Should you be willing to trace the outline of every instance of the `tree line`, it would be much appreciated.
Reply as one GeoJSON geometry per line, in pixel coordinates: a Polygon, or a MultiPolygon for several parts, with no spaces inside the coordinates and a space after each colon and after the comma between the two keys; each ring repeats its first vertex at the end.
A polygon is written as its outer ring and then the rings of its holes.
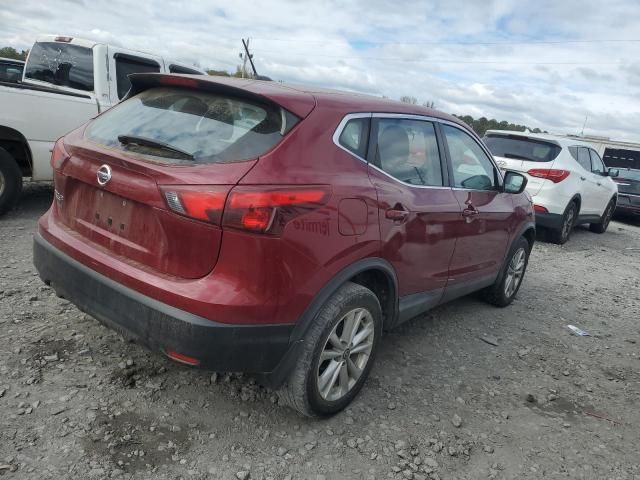
{"type": "Polygon", "coordinates": [[[27,57],[29,50],[23,50],[19,52],[13,47],[2,47],[0,50],[0,57],[4,58],[8,58],[12,59],[25,61],[27,57]]]}

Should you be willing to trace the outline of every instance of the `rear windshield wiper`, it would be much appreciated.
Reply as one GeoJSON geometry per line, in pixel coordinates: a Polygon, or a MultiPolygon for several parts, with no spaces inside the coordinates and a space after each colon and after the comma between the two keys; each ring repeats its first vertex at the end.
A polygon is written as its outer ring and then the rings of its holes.
{"type": "Polygon", "coordinates": [[[189,160],[194,160],[193,154],[161,141],[145,137],[128,135],[119,135],[117,138],[122,145],[137,145],[146,147],[155,148],[176,153],[189,160]]]}
{"type": "Polygon", "coordinates": [[[517,159],[528,161],[537,161],[528,157],[516,154],[506,153],[505,152],[502,156],[506,158],[517,159]]]}

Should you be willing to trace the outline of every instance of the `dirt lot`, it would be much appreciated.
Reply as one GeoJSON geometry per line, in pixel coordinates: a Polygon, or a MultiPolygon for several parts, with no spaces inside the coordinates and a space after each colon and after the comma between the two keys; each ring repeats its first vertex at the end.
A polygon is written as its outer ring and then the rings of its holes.
{"type": "Polygon", "coordinates": [[[525,281],[513,306],[501,311],[471,297],[444,306],[386,336],[369,382],[350,410],[326,420],[307,420],[278,405],[275,395],[242,375],[217,374],[185,368],[128,343],[57,296],[39,281],[31,262],[31,238],[38,218],[50,204],[51,188],[28,185],[22,207],[0,220],[0,477],[21,479],[106,478],[214,479],[383,478],[401,479],[552,478],[640,479],[640,349],[640,222],[613,222],[608,233],[598,236],[581,227],[564,247],[537,242],[525,281]],[[574,336],[566,326],[571,323],[591,333],[589,337],[574,336]],[[497,346],[483,342],[480,336],[495,337],[497,346]]]}

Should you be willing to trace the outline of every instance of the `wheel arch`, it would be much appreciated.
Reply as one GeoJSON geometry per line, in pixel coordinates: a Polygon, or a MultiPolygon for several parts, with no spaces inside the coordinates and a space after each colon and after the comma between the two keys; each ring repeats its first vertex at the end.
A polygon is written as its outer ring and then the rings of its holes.
{"type": "Polygon", "coordinates": [[[580,213],[581,205],[581,200],[582,202],[581,195],[578,193],[574,195],[573,196],[569,202],[568,202],[567,206],[571,203],[573,202],[577,204],[578,212],[577,210],[576,215],[580,213]]]}
{"type": "Polygon", "coordinates": [[[354,282],[371,289],[380,301],[383,313],[383,327],[394,326],[398,313],[398,283],[395,271],[389,262],[379,257],[369,257],[355,262],[339,272],[327,282],[311,302],[299,319],[290,335],[290,348],[273,372],[263,376],[263,381],[273,388],[277,389],[284,383],[295,365],[302,349],[306,332],[317,316],[325,302],[342,286],[348,282],[354,282]]]}
{"type": "Polygon", "coordinates": [[[32,153],[27,140],[20,132],[10,127],[4,126],[0,126],[0,147],[5,149],[14,159],[23,173],[23,176],[31,176],[33,171],[32,153]]]}

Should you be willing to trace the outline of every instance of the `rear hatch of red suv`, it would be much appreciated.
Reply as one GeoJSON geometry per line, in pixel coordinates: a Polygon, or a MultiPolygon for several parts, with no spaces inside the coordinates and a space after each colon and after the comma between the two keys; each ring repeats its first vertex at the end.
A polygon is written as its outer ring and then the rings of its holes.
{"type": "Polygon", "coordinates": [[[229,192],[252,167],[260,156],[275,147],[300,118],[267,98],[208,82],[196,82],[183,77],[145,78],[145,90],[95,119],[85,130],[79,130],[57,142],[52,156],[56,198],[54,205],[56,222],[69,234],[92,246],[141,269],[157,274],[188,279],[200,278],[212,271],[218,258],[222,235],[220,226],[223,208],[229,192]]]}

